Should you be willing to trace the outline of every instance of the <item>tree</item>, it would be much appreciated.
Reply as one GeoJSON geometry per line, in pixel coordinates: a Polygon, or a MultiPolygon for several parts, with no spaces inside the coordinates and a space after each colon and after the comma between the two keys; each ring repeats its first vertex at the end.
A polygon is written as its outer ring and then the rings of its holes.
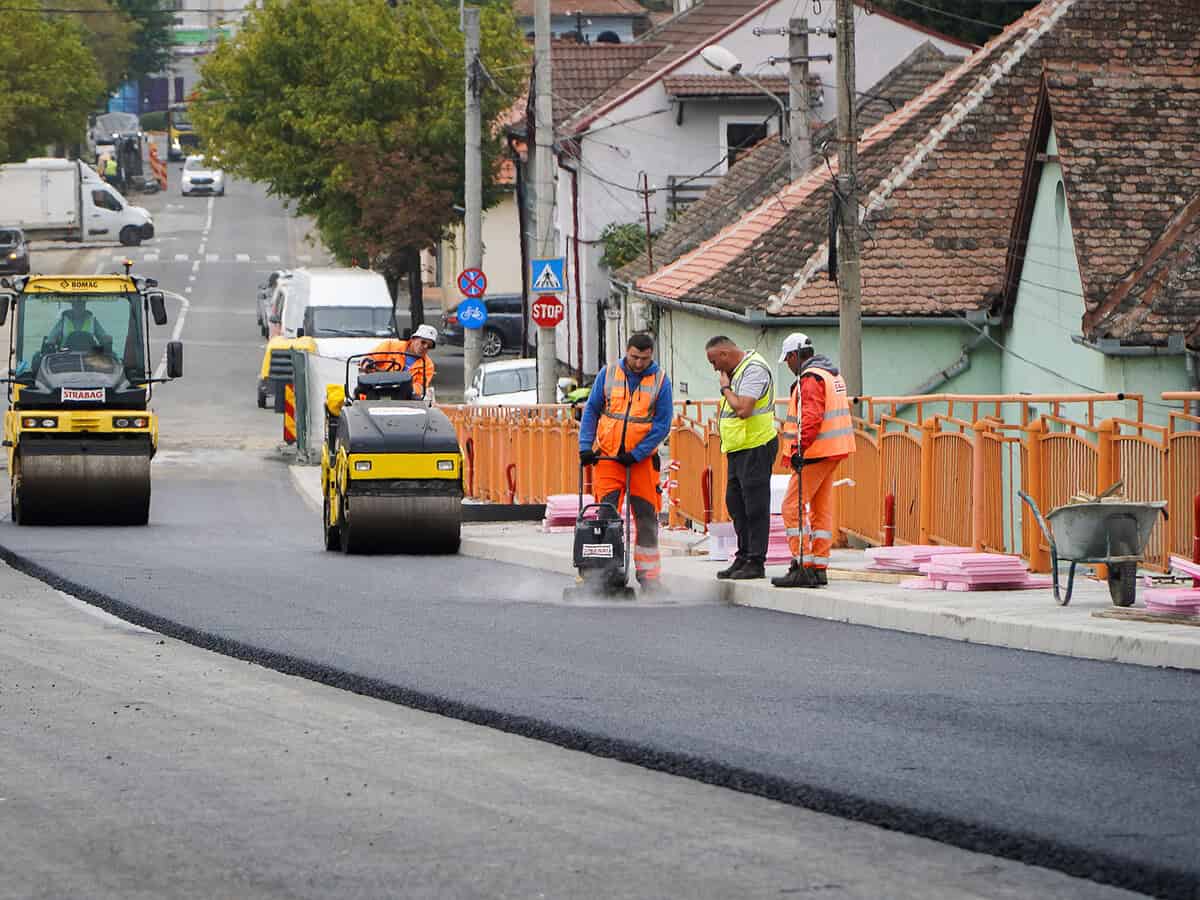
{"type": "Polygon", "coordinates": [[[84,35],[76,22],[68,18],[23,11],[28,5],[12,0],[0,0],[0,19],[5,24],[0,30],[0,93],[0,161],[20,160],[43,153],[50,143],[73,143],[82,139],[88,113],[103,94],[105,86],[93,56],[84,42],[84,35]]]}
{"type": "MultiPolygon", "coordinates": [[[[366,253],[398,284],[400,272],[415,273],[418,250],[433,245],[454,219],[453,205],[463,203],[463,39],[458,30],[457,5],[437,0],[406,0],[393,9],[377,0],[264,0],[262,8],[251,10],[237,36],[219,45],[204,65],[192,118],[209,152],[220,157],[228,170],[266,184],[271,193],[295,200],[298,213],[314,217],[325,244],[344,262],[366,253]]],[[[489,74],[482,104],[485,121],[493,121],[519,91],[527,51],[509,6],[498,3],[482,9],[482,61],[489,74]]],[[[485,203],[495,195],[492,177],[500,148],[499,140],[484,147],[485,203]]]]}
{"type": "Polygon", "coordinates": [[[56,12],[49,14],[51,18],[62,18],[76,23],[96,61],[103,81],[102,89],[93,100],[93,106],[126,80],[139,26],[120,9],[116,8],[106,0],[71,0],[63,4],[45,3],[51,7],[71,10],[71,12],[56,12]]]}
{"type": "Polygon", "coordinates": [[[165,71],[171,61],[172,31],[174,13],[160,0],[115,0],[116,6],[124,12],[137,26],[134,46],[128,60],[126,68],[126,79],[133,80],[165,71]]]}

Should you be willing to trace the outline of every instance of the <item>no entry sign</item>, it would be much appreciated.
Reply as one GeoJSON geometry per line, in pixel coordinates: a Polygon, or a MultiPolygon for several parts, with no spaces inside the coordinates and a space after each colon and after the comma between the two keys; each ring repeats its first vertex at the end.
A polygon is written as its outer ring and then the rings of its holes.
{"type": "Polygon", "coordinates": [[[531,306],[531,316],[535,324],[540,327],[551,328],[555,327],[563,320],[565,311],[564,305],[557,297],[550,295],[538,298],[531,306]]]}

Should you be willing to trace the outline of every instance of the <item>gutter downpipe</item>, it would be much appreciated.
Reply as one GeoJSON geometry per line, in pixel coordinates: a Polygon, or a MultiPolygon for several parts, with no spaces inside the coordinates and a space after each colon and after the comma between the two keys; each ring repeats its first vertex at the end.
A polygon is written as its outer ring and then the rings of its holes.
{"type": "MultiPolygon", "coordinates": [[[[583,377],[583,333],[581,283],[579,256],[579,232],[580,226],[578,184],[578,169],[565,166],[560,155],[557,159],[559,168],[570,174],[572,191],[572,257],[573,276],[575,292],[575,314],[578,327],[576,336],[577,352],[576,378],[582,383],[583,377]]],[[[582,145],[578,151],[582,156],[582,145]]],[[[570,339],[568,335],[568,347],[570,339]]]]}

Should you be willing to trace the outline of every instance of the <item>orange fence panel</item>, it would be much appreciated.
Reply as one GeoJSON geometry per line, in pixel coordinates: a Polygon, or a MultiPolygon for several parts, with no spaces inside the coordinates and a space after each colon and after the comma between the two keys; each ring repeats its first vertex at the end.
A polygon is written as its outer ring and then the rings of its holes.
{"type": "MultiPolygon", "coordinates": [[[[920,502],[922,459],[921,441],[912,434],[908,428],[900,431],[882,431],[878,441],[879,450],[880,492],[884,495],[891,494],[895,497],[896,527],[895,539],[897,544],[915,544],[920,542],[920,502]]],[[[902,422],[907,427],[912,423],[902,422]]]]}
{"type": "MultiPolygon", "coordinates": [[[[1167,535],[1167,551],[1188,559],[1192,559],[1194,534],[1193,503],[1200,490],[1200,416],[1174,413],[1170,416],[1167,438],[1167,473],[1166,480],[1170,519],[1166,525],[1167,535]]],[[[1200,395],[1195,402],[1200,403],[1200,395]]]]}

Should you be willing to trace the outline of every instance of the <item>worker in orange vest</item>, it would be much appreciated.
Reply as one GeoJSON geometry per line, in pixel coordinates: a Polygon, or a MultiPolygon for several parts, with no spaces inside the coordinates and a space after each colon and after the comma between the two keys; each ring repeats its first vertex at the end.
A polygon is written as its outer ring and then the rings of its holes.
{"type": "Polygon", "coordinates": [[[581,465],[594,465],[593,490],[599,501],[619,506],[625,493],[628,468],[630,501],[637,531],[634,552],[635,571],[641,586],[652,589],[661,585],[661,564],[658,543],[658,517],[661,506],[658,447],[669,434],[673,411],[673,394],[670,380],[653,359],[654,341],[648,333],[634,333],[628,340],[624,359],[601,370],[593,384],[580,422],[579,455],[581,465]]]}
{"type": "Polygon", "coordinates": [[[428,352],[435,347],[438,336],[437,330],[427,324],[421,324],[408,340],[392,338],[383,341],[371,350],[370,354],[362,359],[359,365],[361,371],[409,371],[412,376],[414,397],[423,398],[436,373],[436,367],[428,352]]]}
{"type": "Polygon", "coordinates": [[[797,331],[786,337],[780,359],[797,378],[791,389],[789,406],[783,429],[785,449],[793,469],[783,503],[782,514],[793,559],[787,574],[772,579],[773,586],[814,588],[826,585],[832,543],[834,474],[840,462],[855,451],[854,427],[849,407],[846,385],[832,361],[815,353],[811,338],[797,331]],[[803,524],[802,507],[809,510],[808,526],[803,524]]]}

